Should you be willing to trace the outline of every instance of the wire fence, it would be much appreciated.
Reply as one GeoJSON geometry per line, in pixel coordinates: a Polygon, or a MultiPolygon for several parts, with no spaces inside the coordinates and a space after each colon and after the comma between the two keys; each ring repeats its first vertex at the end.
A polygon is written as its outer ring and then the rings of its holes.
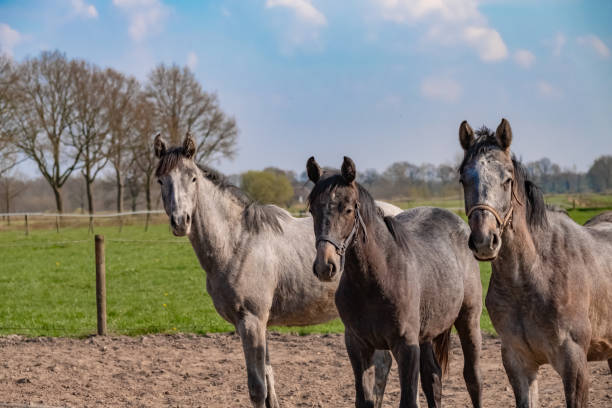
{"type": "MultiPolygon", "coordinates": [[[[4,335],[20,333],[25,335],[78,336],[89,335],[96,332],[95,311],[97,306],[92,304],[94,292],[92,286],[95,282],[95,275],[90,273],[95,267],[94,246],[94,237],[81,231],[65,233],[69,236],[77,235],[90,237],[84,239],[62,240],[60,235],[55,239],[55,234],[25,237],[17,240],[0,240],[0,257],[5,264],[17,265],[17,270],[0,267],[0,291],[5,292],[4,300],[0,300],[0,332],[4,335]],[[31,286],[22,285],[15,291],[10,286],[11,279],[18,270],[24,278],[36,281],[36,286],[51,286],[42,291],[35,287],[30,291],[31,286]],[[79,317],[72,320],[55,320],[55,312],[66,313],[66,306],[58,306],[58,297],[64,303],[71,303],[71,308],[89,317],[79,317]],[[70,290],[60,289],[60,293],[54,293],[52,288],[56,279],[60,279],[60,286],[80,286],[89,285],[88,296],[73,295],[70,290]],[[79,263],[78,270],[54,268],[56,261],[58,266],[79,263]],[[16,318],[11,307],[21,309],[22,317],[16,318]],[[42,312],[38,303],[31,300],[44,297],[42,312]],[[39,249],[44,252],[29,252],[39,249]],[[38,316],[29,316],[30,311],[38,316]],[[35,259],[33,266],[27,266],[35,259]],[[49,277],[49,271],[55,276],[49,277]]],[[[109,276],[110,294],[114,299],[114,313],[118,311],[117,302],[137,308],[140,300],[147,301],[154,297],[160,298],[164,290],[179,293],[186,286],[174,283],[172,278],[154,283],[147,281],[145,272],[138,272],[146,279],[132,279],[129,275],[133,268],[142,269],[135,259],[126,265],[120,260],[133,253],[144,253],[161,258],[157,273],[162,269],[172,268],[172,259],[166,255],[174,253],[169,247],[182,247],[181,256],[192,255],[190,241],[185,238],[158,239],[131,239],[131,235],[142,236],[142,232],[127,231],[125,238],[117,237],[118,231],[113,232],[105,241],[107,245],[107,255],[114,260],[113,273],[109,276]]],[[[185,332],[202,333],[209,331],[205,323],[197,323],[202,319],[194,313],[189,320],[178,323],[165,320],[159,316],[146,316],[147,305],[140,310],[134,309],[130,312],[140,313],[145,318],[132,324],[124,316],[112,318],[109,326],[111,333],[135,334],[185,332]]],[[[198,265],[196,274],[189,272],[196,280],[199,288],[198,297],[207,297],[204,293],[205,273],[198,265]]],[[[152,237],[161,235],[159,229],[152,237]]]]}

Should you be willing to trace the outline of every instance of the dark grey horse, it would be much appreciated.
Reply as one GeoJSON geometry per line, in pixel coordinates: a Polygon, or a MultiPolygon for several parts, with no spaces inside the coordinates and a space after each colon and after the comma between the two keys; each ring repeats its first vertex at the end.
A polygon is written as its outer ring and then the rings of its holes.
{"type": "Polygon", "coordinates": [[[588,404],[588,360],[607,360],[612,371],[612,245],[612,212],[601,214],[580,227],[563,213],[546,211],[542,193],[527,177],[525,169],[510,153],[512,133],[508,122],[504,118],[494,134],[484,127],[475,133],[465,121],[460,125],[459,136],[465,155],[460,171],[471,232],[468,244],[477,259],[492,261],[492,276],[486,300],[486,305],[493,324],[501,338],[503,363],[515,394],[517,408],[536,407],[538,402],[537,373],[540,365],[550,363],[563,379],[567,407],[583,407],[588,404]]]}
{"type": "Polygon", "coordinates": [[[355,181],[356,169],[351,159],[345,157],[340,174],[325,177],[312,156],[307,163],[308,176],[315,184],[309,198],[309,207],[313,216],[317,253],[313,267],[314,272],[321,281],[329,281],[342,272],[335,299],[341,319],[345,325],[345,342],[355,376],[356,408],[373,407],[375,402],[370,385],[374,369],[372,360],[375,349],[391,349],[399,367],[401,390],[400,407],[417,407],[419,371],[423,390],[430,407],[439,407],[441,402],[441,377],[447,362],[450,331],[453,324],[458,332],[464,352],[464,376],[474,407],[481,407],[481,381],[479,358],[481,346],[480,317],[482,306],[482,291],[478,264],[465,244],[469,234],[468,226],[456,215],[446,210],[424,207],[403,212],[394,217],[385,217],[378,211],[370,194],[355,181]]]}
{"type": "MultiPolygon", "coordinates": [[[[338,316],[333,299],[338,282],[322,283],[312,275],[312,260],[315,256],[312,218],[293,218],[288,212],[275,206],[258,204],[249,199],[243,192],[226,181],[225,177],[210,168],[194,163],[195,143],[189,135],[182,146],[168,148],[159,135],[155,140],[155,153],[160,159],[156,173],[161,188],[164,207],[170,219],[173,233],[178,236],[187,235],[206,274],[206,286],[218,313],[227,321],[234,324],[243,344],[248,377],[248,387],[251,400],[255,407],[278,407],[266,338],[267,325],[307,325],[325,322],[338,316]]],[[[379,397],[378,406],[382,405],[382,396],[391,360],[387,352],[377,352],[376,357],[377,371],[371,390],[379,397]]],[[[386,205],[387,211],[398,211],[397,207],[386,205]]]]}

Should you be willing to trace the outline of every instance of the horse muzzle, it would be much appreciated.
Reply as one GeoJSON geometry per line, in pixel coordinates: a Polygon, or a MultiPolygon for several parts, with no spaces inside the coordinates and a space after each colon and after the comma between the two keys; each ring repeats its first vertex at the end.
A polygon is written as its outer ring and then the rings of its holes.
{"type": "Polygon", "coordinates": [[[340,263],[339,257],[336,253],[335,248],[330,244],[322,241],[317,248],[317,254],[313,264],[313,274],[320,280],[326,282],[332,281],[340,270],[340,263]]]}
{"type": "Polygon", "coordinates": [[[189,234],[191,225],[191,216],[188,214],[180,216],[172,215],[170,218],[170,222],[172,229],[173,234],[176,236],[184,236],[189,234]]]}
{"type": "Polygon", "coordinates": [[[469,238],[468,245],[475,258],[480,261],[493,261],[498,255],[502,244],[501,233],[498,227],[496,219],[490,214],[486,212],[477,212],[472,215],[469,220],[469,224],[471,229],[471,233],[469,238]]]}

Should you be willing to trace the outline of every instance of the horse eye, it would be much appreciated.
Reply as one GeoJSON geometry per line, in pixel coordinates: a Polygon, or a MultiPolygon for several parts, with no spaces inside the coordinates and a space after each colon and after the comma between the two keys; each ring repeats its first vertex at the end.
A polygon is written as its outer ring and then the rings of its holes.
{"type": "Polygon", "coordinates": [[[511,183],[512,179],[510,178],[506,180],[505,180],[503,184],[506,187],[511,183]]]}
{"type": "Polygon", "coordinates": [[[346,211],[347,214],[350,214],[352,212],[352,208],[348,208],[346,211]]]}
{"type": "Polygon", "coordinates": [[[196,178],[195,176],[192,180],[192,182],[196,183],[194,182],[196,182],[196,178]]]}

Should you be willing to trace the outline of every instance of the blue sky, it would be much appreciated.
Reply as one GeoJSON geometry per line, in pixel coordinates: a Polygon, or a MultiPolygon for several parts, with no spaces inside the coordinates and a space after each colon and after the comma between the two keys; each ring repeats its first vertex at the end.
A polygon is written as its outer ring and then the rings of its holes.
{"type": "Polygon", "coordinates": [[[33,1],[0,1],[0,48],[18,60],[46,49],[59,49],[71,57],[85,58],[102,66],[112,66],[145,81],[147,73],[160,62],[190,65],[206,90],[217,92],[224,111],[236,117],[240,129],[238,157],[216,164],[228,174],[272,165],[301,172],[308,156],[315,155],[321,164],[339,166],[343,154],[353,157],[359,169],[383,169],[395,161],[453,163],[461,152],[457,139],[458,124],[465,118],[475,127],[485,124],[494,128],[502,117],[509,118],[514,134],[513,150],[527,162],[546,156],[560,165],[586,171],[595,157],[612,152],[612,2],[604,0],[352,0],[234,0],[200,1],[120,0],[105,1],[83,0],[33,1]]]}

